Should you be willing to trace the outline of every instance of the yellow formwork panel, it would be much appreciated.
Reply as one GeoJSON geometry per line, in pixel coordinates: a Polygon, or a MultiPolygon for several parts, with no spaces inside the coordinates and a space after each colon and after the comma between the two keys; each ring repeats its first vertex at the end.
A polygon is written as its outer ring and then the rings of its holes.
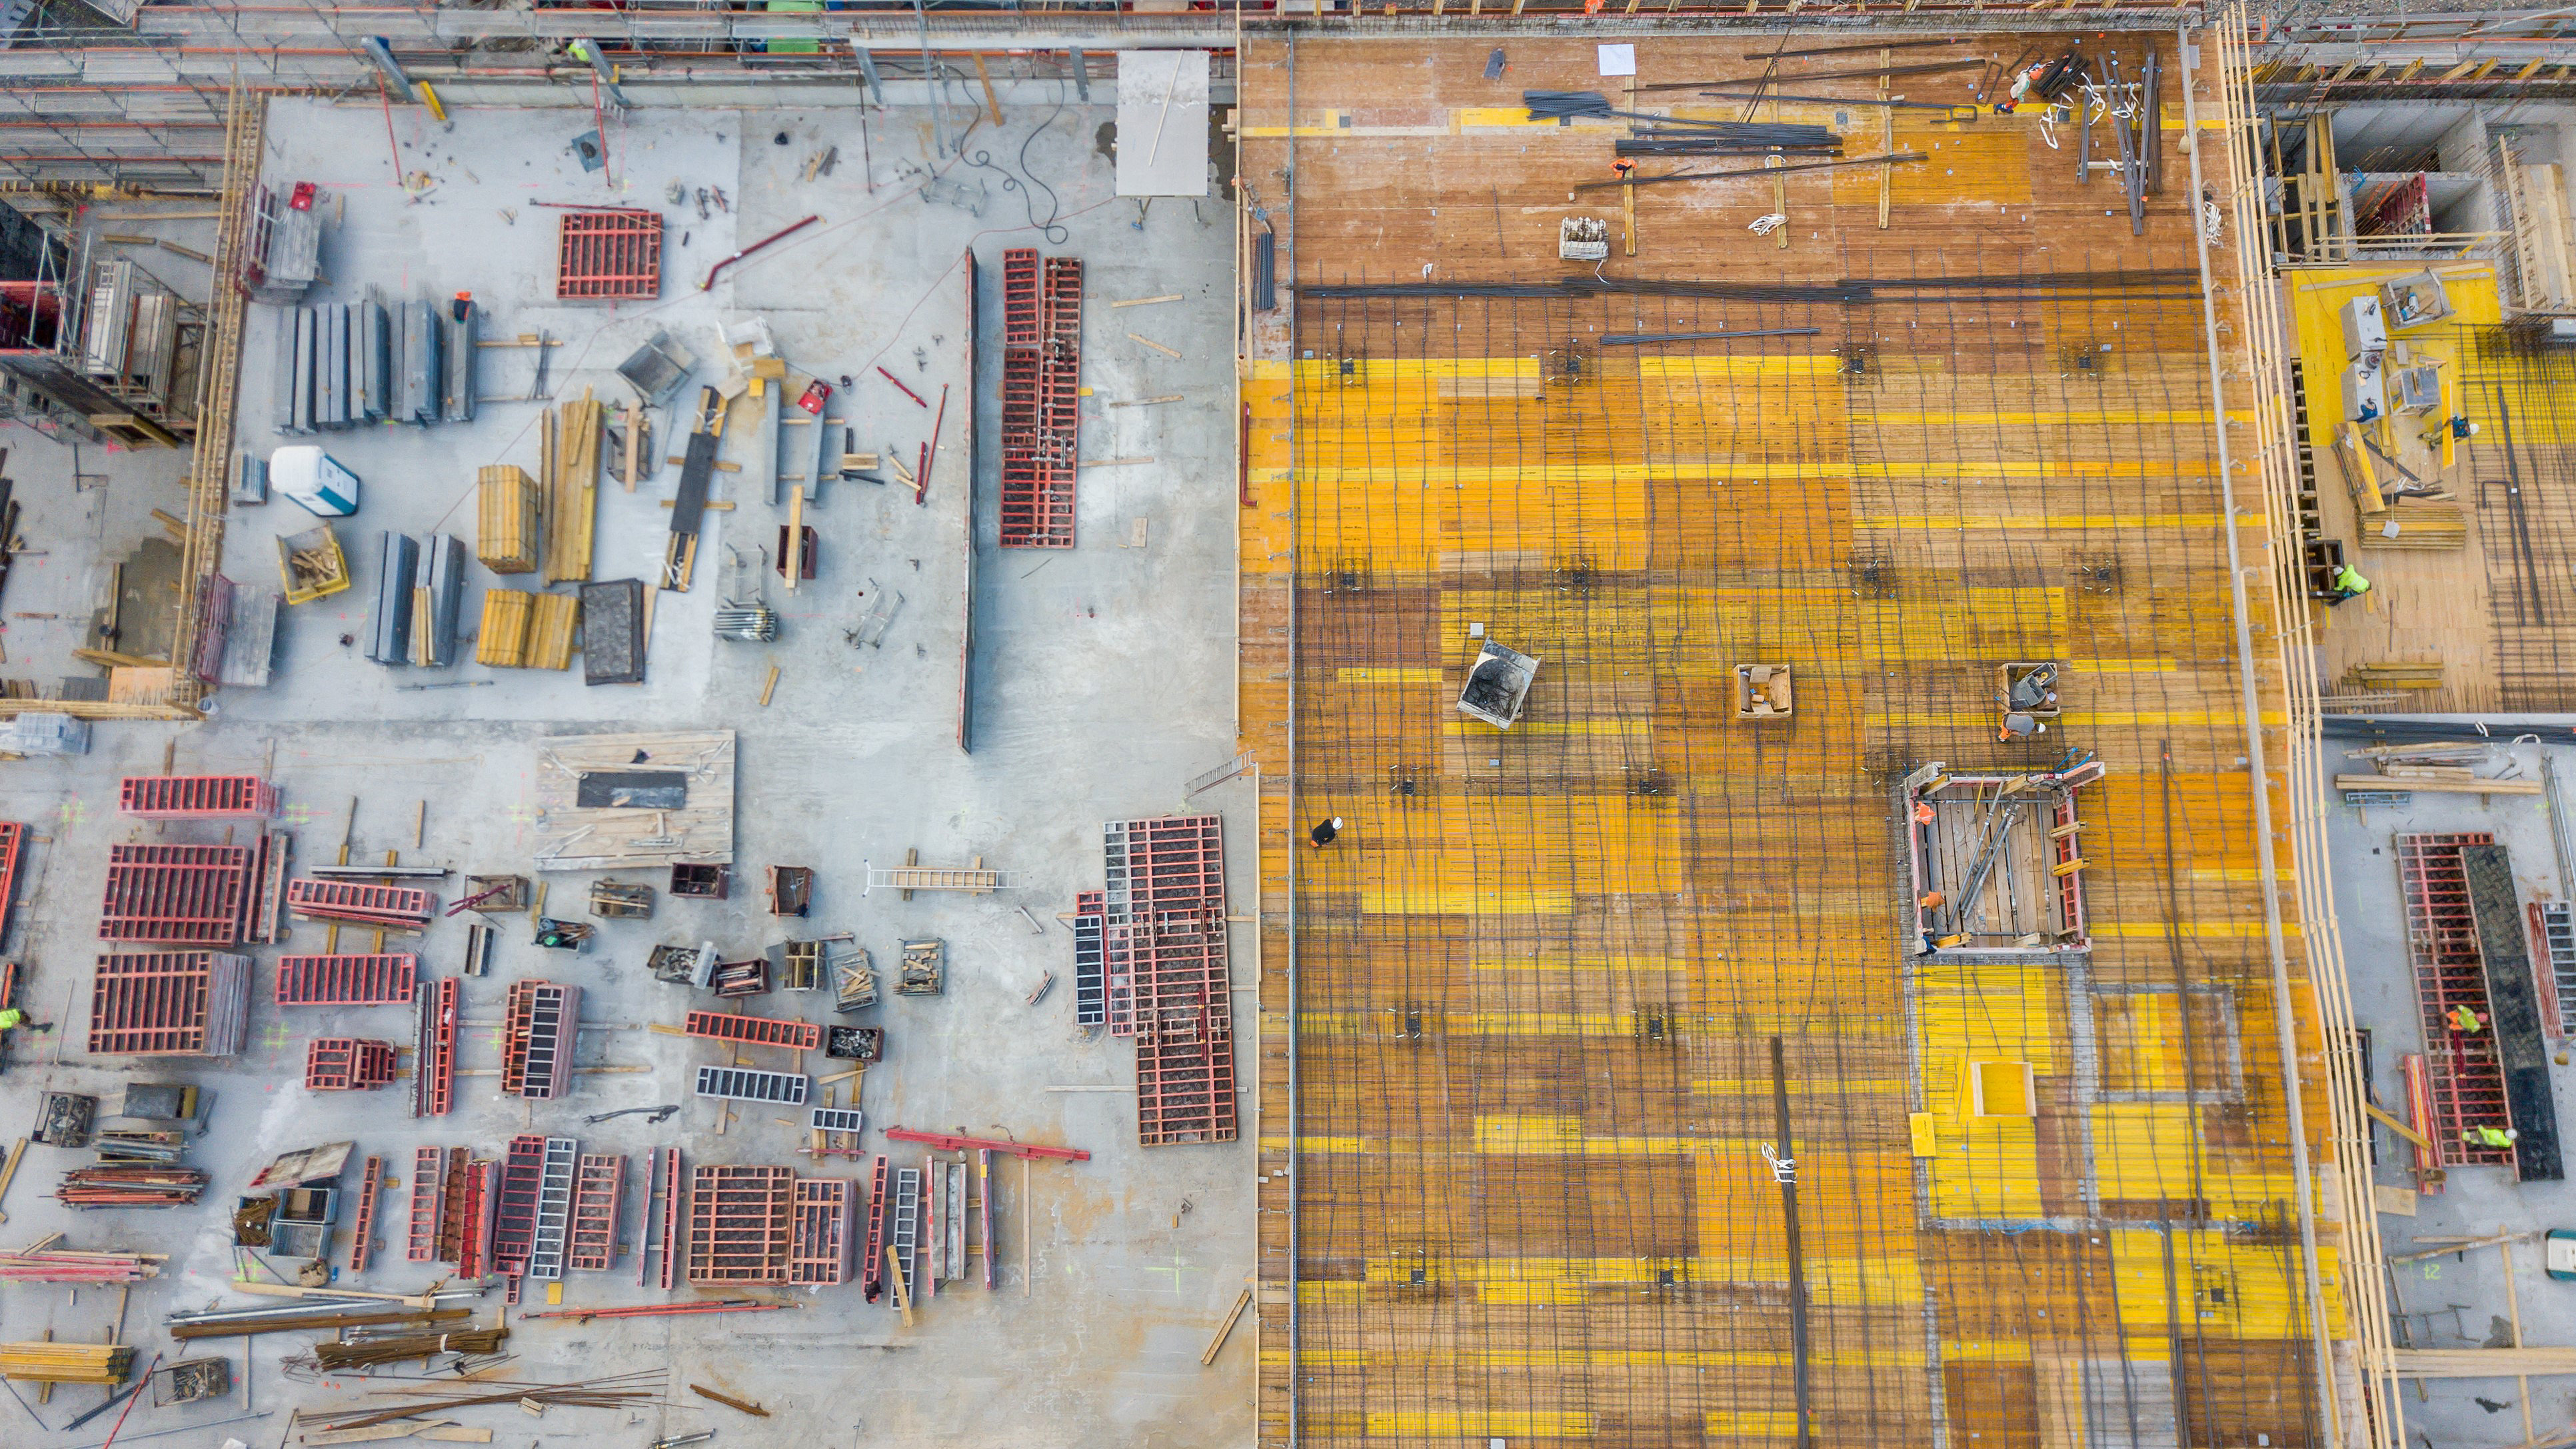
{"type": "MultiPolygon", "coordinates": [[[[2308,1331],[2303,1274],[2295,1246],[2241,1240],[2218,1230],[2175,1228],[2169,1257],[2164,1232],[2151,1229],[2119,1229],[2109,1232],[2120,1321],[2135,1354],[2141,1340],[2176,1328],[2226,1338],[2295,1339],[2308,1331]]],[[[2320,1239],[2319,1257],[2329,1337],[2342,1338],[2350,1333],[2339,1282],[2339,1253],[2330,1239],[2320,1239]]]]}
{"type": "Polygon", "coordinates": [[[2036,1118],[1978,1117],[1970,1112],[1966,1068],[1971,1061],[2027,1061],[2035,1078],[2047,1078],[2061,1071],[2066,1028],[2055,966],[2037,962],[2004,964],[1923,963],[1919,969],[1917,997],[1925,1107],[1933,1118],[1938,1153],[1928,1160],[1929,1214],[1941,1218],[2035,1217],[2044,1214],[2036,1118]]]}

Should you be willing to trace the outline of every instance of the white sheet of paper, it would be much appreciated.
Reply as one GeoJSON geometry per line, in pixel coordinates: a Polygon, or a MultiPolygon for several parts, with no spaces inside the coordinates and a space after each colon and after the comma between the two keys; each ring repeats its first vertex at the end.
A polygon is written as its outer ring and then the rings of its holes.
{"type": "Polygon", "coordinates": [[[1637,75],[1634,43],[1616,44],[1601,44],[1597,46],[1599,74],[1605,77],[1624,77],[1637,75]]]}

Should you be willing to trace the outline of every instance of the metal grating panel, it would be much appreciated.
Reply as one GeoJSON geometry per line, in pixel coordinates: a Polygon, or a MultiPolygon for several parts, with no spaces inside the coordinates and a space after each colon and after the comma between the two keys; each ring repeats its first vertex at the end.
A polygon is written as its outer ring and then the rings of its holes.
{"type": "Polygon", "coordinates": [[[810,1109],[809,1128],[814,1131],[856,1133],[862,1131],[864,1114],[857,1108],[816,1107],[810,1109]]]}
{"type": "Polygon", "coordinates": [[[1102,892],[1078,892],[1073,930],[1074,944],[1074,997],[1077,1026],[1103,1026],[1107,1019],[1106,982],[1104,974],[1102,892]]]}
{"type": "Polygon", "coordinates": [[[568,1137],[545,1138],[536,1218],[527,1276],[534,1281],[557,1282],[563,1277],[578,1159],[578,1142],[568,1137]]]}
{"type": "Polygon", "coordinates": [[[789,1105],[804,1105],[810,1080],[804,1075],[702,1065],[697,1070],[695,1089],[697,1096],[789,1105]]]}

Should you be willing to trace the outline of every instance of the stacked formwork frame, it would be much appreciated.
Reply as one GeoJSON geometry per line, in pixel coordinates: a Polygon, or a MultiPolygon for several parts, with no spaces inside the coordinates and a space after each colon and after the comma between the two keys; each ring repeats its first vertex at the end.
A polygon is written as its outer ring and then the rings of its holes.
{"type": "Polygon", "coordinates": [[[794,1226],[786,1282],[800,1286],[831,1286],[847,1282],[856,1264],[859,1232],[856,1209],[860,1186],[852,1179],[797,1179],[793,1189],[794,1226]]]}
{"type": "Polygon", "coordinates": [[[435,907],[435,899],[429,892],[415,888],[331,880],[297,879],[287,884],[286,906],[299,919],[335,921],[413,933],[425,930],[435,907]]]}
{"type": "Polygon", "coordinates": [[[390,1043],[367,1039],[330,1037],[314,1039],[309,1043],[303,1085],[310,1091],[372,1090],[392,1082],[396,1074],[396,1052],[390,1043]]]}
{"type": "Polygon", "coordinates": [[[1033,248],[1013,248],[1003,252],[1004,355],[1001,420],[1002,464],[999,505],[999,543],[1005,547],[1072,548],[1075,540],[1075,482],[1078,459],[1082,263],[1079,258],[1040,257],[1033,248]]]}
{"type": "Polygon", "coordinates": [[[701,1165],[692,1174],[687,1233],[687,1280],[693,1284],[781,1283],[787,1281],[794,1174],[793,1169],[779,1166],[701,1165]]]}
{"type": "Polygon", "coordinates": [[[177,945],[228,946],[242,940],[248,928],[252,902],[253,850],[245,846],[161,845],[123,843],[112,845],[98,933],[101,940],[177,945]]]}
{"type": "Polygon", "coordinates": [[[120,781],[119,814],[157,820],[200,820],[274,817],[278,813],[278,795],[272,783],[253,775],[178,775],[127,777],[120,781]]]}
{"type": "Polygon", "coordinates": [[[579,1159],[573,1196],[569,1246],[564,1266],[575,1271],[605,1271],[613,1265],[617,1245],[616,1238],[626,1159],[622,1154],[583,1154],[579,1159]]]}
{"type": "Polygon", "coordinates": [[[685,1248],[680,1227],[683,1210],[684,1183],[682,1157],[678,1148],[654,1148],[648,1157],[646,1198],[638,1253],[638,1285],[673,1289],[679,1280],[685,1248]]]}
{"type": "Polygon", "coordinates": [[[471,1282],[487,1276],[497,1268],[498,1205],[501,1194],[502,1163],[486,1160],[471,1160],[464,1165],[455,1261],[460,1279],[471,1282]]]}
{"type": "Polygon", "coordinates": [[[574,1055],[580,988],[532,978],[513,983],[505,999],[503,1093],[533,1100],[554,1100],[568,1092],[574,1055]]]}
{"type": "Polygon", "coordinates": [[[187,1055],[230,1056],[240,1053],[247,1035],[250,959],[245,956],[205,951],[124,954],[103,954],[97,958],[87,1049],[96,1055],[187,1055]]]}
{"type": "Polygon", "coordinates": [[[875,1157],[867,1191],[868,1216],[864,1250],[859,1267],[863,1297],[870,1302],[876,1301],[884,1291],[884,1250],[886,1239],[890,1170],[889,1159],[882,1153],[875,1157]]]}
{"type": "Polygon", "coordinates": [[[389,1005],[413,1001],[417,988],[417,957],[410,954],[371,954],[285,955],[278,959],[274,1001],[280,1007],[389,1005]]]}
{"type": "Polygon", "coordinates": [[[2471,1127],[2501,1127],[2510,1120],[2504,1076],[2491,1031],[2463,1031],[2454,1024],[2450,1013],[2464,1006],[2483,1022],[2490,1013],[2484,960],[2461,854],[2463,847],[2491,845],[2494,837],[2483,831],[2446,834],[2403,834],[2396,837],[2397,862],[2404,895],[2410,961],[2414,969],[2425,1043],[2426,1084],[2431,1115],[2419,1128],[2433,1140],[2436,1157],[2443,1166],[2512,1165],[2516,1149],[2475,1144],[2463,1135],[2471,1127]]]}
{"type": "Polygon", "coordinates": [[[559,301],[651,300],[659,295],[663,222],[659,213],[647,210],[618,208],[566,211],[559,220],[557,295],[559,301]]]}
{"type": "Polygon", "coordinates": [[[436,1258],[461,1265],[467,1233],[470,1177],[479,1164],[472,1160],[468,1148],[458,1147],[445,1150],[436,1258]]]}
{"type": "Polygon", "coordinates": [[[460,1003],[460,990],[457,978],[445,978],[416,984],[416,1049],[414,1083],[414,1117],[444,1116],[451,1111],[453,1104],[460,1003]]]}
{"type": "MultiPolygon", "coordinates": [[[[1221,817],[1211,814],[1113,822],[1105,828],[1104,937],[1116,937],[1126,950],[1133,1002],[1132,1025],[1136,1040],[1139,1141],[1145,1146],[1231,1141],[1238,1131],[1221,817]]],[[[1114,977],[1110,1000],[1112,1030],[1118,1026],[1114,977]]]]}

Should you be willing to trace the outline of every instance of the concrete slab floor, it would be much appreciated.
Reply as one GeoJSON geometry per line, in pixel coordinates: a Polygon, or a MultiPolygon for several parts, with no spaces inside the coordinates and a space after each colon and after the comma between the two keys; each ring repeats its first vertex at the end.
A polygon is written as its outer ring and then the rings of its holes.
{"type": "MultiPolygon", "coordinates": [[[[0,1120],[27,1126],[40,1088],[118,1095],[126,1079],[198,1081],[216,1093],[214,1129],[188,1156],[215,1180],[194,1210],[73,1214],[43,1195],[88,1154],[33,1146],[7,1203],[7,1238],[170,1253],[166,1275],[134,1292],[123,1335],[155,1352],[163,1311],[221,1300],[235,1264],[225,1212],[250,1170],[281,1149],[350,1137],[392,1173],[365,1289],[418,1290],[433,1268],[402,1261],[414,1145],[468,1145],[491,1157],[523,1130],[630,1155],[621,1242],[635,1241],[643,1153],[677,1143],[691,1163],[788,1163],[811,1175],[858,1175],[851,1164],[803,1165],[801,1115],[748,1107],[727,1129],[688,1089],[691,1066],[728,1059],[712,1045],[644,1031],[714,999],[653,981],[641,968],[652,944],[714,939],[731,958],[788,938],[852,931],[886,970],[904,936],[943,936],[951,964],[944,998],[887,998],[888,1057],[864,1079],[870,1153],[894,1124],[1084,1146],[1092,1161],[999,1172],[999,1286],[943,1290],[910,1327],[851,1287],[795,1292],[802,1312],[513,1328],[514,1376],[557,1381],[667,1365],[673,1391],[651,1412],[463,1410],[511,1444],[592,1436],[616,1445],[715,1427],[719,1444],[1248,1444],[1253,1434],[1250,1320],[1210,1369],[1197,1356],[1253,1271],[1249,1097],[1240,1143],[1147,1151],[1136,1147],[1131,1047],[1072,1025],[1071,935],[1055,917],[1100,876],[1100,822],[1183,809],[1182,781],[1234,753],[1231,215],[1224,203],[1118,203],[1093,135],[1109,106],[1024,109],[943,159],[921,111],[869,116],[874,195],[859,160],[858,115],[639,109],[612,132],[610,171],[585,176],[564,146],[589,113],[459,111],[448,128],[402,114],[405,167],[435,178],[415,201],[390,182],[379,108],[279,100],[270,110],[267,179],[317,181],[332,220],[316,302],[476,294],[492,337],[540,330],[565,341],[548,368],[556,397],[626,397],[612,366],[658,327],[713,359],[718,322],[762,315],[796,368],[866,379],[834,402],[868,448],[912,454],[932,418],[873,374],[879,362],[951,414],[925,504],[898,487],[835,481],[804,515],[821,534],[821,575],[792,594],[768,578],[783,635],[771,646],[719,642],[709,629],[726,545],[773,541],[784,512],[723,474],[693,589],[659,596],[645,684],[587,689],[575,672],[383,668],[362,657],[379,532],[471,531],[474,470],[495,461],[536,468],[532,403],[487,403],[472,424],[347,429],[313,438],[365,479],[361,513],[339,526],[357,578],[349,593],[287,611],[272,688],[224,693],[206,726],[100,725],[92,755],[0,772],[0,816],[37,824],[12,947],[30,972],[26,1001],[56,1035],[12,1043],[0,1120]],[[490,977],[465,983],[466,1071],[496,1070],[502,993],[521,976],[581,985],[583,1073],[563,1103],[500,1098],[494,1075],[462,1076],[454,1116],[415,1122],[407,1086],[318,1100],[299,1084],[306,1040],[342,1033],[410,1043],[408,1009],[280,1010],[267,1003],[276,951],[257,948],[251,1047],[233,1062],[131,1062],[81,1051],[99,882],[113,840],[220,840],[221,824],[139,825],[114,814],[116,777],[162,769],[272,773],[304,863],[333,859],[355,800],[352,859],[401,857],[478,872],[528,871],[534,741],[556,732],[720,727],[739,732],[736,891],[726,903],[660,900],[651,922],[606,921],[585,955],[540,951],[510,922],[490,977]],[[1083,473],[1077,549],[1040,555],[994,547],[999,248],[1025,244],[1086,259],[1084,456],[1155,460],[1083,473]],[[552,302],[553,218],[541,200],[650,205],[669,218],[661,301],[610,308],[552,302]],[[1014,884],[991,898],[862,894],[864,862],[899,863],[908,847],[938,865],[981,856],[1014,884]],[[981,412],[972,754],[957,749],[970,411],[981,412]],[[818,870],[811,918],[772,921],[757,884],[771,862],[818,870]],[[966,374],[961,254],[971,246],[985,268],[981,378],[966,374]],[[699,291],[714,260],[809,213],[825,220],[699,291]],[[880,648],[843,637],[882,587],[904,598],[880,648]],[[755,1422],[687,1393],[691,1381],[765,1403],[777,1417],[755,1422]],[[678,1101],[676,1119],[581,1125],[587,1112],[678,1101]],[[734,209],[697,219],[697,187],[722,187],[734,209]],[[807,155],[838,144],[835,174],[803,181],[807,155]],[[1105,301],[1169,293],[1184,301],[1110,312],[1105,301]],[[1178,394],[1185,401],[1113,411],[1108,402],[1178,394]],[[1058,983],[1034,1009],[1024,999],[1048,970],[1058,983]]],[[[255,1341],[251,1423],[221,1426],[242,1404],[137,1410],[126,1434],[199,1425],[160,1444],[279,1443],[291,1404],[353,1401],[358,1385],[287,1368],[303,1334],[255,1341]]],[[[595,578],[653,577],[676,467],[637,488],[601,487],[595,578]]],[[[101,1339],[118,1313],[113,1292],[0,1288],[0,1339],[101,1339]]],[[[33,544],[95,525],[97,502],[32,454],[15,460],[33,544]]],[[[270,448],[277,308],[253,306],[244,351],[241,447],[270,448]]],[[[272,537],[313,523],[290,502],[235,512],[225,571],[263,585],[276,578],[272,537]]],[[[50,1432],[99,1392],[67,1388],[41,1411],[0,1404],[0,1444],[95,1443],[106,1423],[50,1432]]],[[[1187,804],[1226,812],[1234,914],[1251,917],[1250,785],[1236,781],[1187,804]]],[[[568,1275],[567,1305],[656,1302],[623,1254],[612,1272],[568,1275]]],[[[426,974],[460,969],[464,923],[440,920],[418,945],[426,974]]],[[[523,351],[486,350],[482,395],[525,389],[533,374],[523,351]]],[[[827,997],[778,994],[750,1004],[764,1014],[830,1021],[827,997]]],[[[8,607],[52,608],[44,574],[23,559],[8,607]]],[[[577,919],[591,874],[553,874],[550,909],[577,919]]],[[[124,455],[108,495],[143,487],[169,457],[124,455]]],[[[1252,990],[1254,933],[1236,932],[1238,991],[1252,990]]],[[[1240,1071],[1249,1073],[1257,1020],[1239,994],[1240,1071]]],[[[506,583],[471,567],[467,627],[486,587],[506,583]]],[[[321,950],[323,928],[304,924],[288,950],[321,950]]]]}
{"type": "MultiPolygon", "coordinates": [[[[2522,899],[2570,899],[2576,883],[2561,878],[2546,804],[2537,797],[2417,795],[2406,806],[2336,807],[2329,819],[2329,846],[2342,940],[2358,1025],[2371,1032],[2372,1090],[2378,1104],[2404,1117],[2399,1058],[2426,1049],[2408,947],[2394,837],[2419,832],[2489,831],[2508,849],[2522,899]]],[[[2414,1218],[2382,1213],[2377,1220],[2388,1255],[2404,1255],[2424,1238],[2529,1233],[2513,1245],[2512,1288],[2519,1301],[2524,1343],[2535,1346],[2576,1344],[2576,1285],[2546,1278],[2537,1234],[2551,1227],[2576,1228],[2576,1186],[2566,1182],[2518,1183],[2508,1168],[2454,1168],[2442,1194],[2420,1197],[2414,1218]]],[[[2392,1267],[2392,1314],[2408,1314],[2402,1345],[2449,1348],[2508,1345],[2509,1306],[2503,1255],[2492,1247],[2392,1267]]],[[[2405,1388],[2403,1407],[2409,1443],[2444,1448],[2522,1443],[2521,1390],[2509,1380],[2434,1380],[2405,1388]]],[[[2576,1382],[2544,1377],[2530,1380],[2532,1421],[2543,1438],[2576,1426],[2576,1382]]],[[[2412,1188],[2414,1148],[2375,1125],[2376,1183],[2412,1188]]],[[[2576,1126],[2575,1100],[2562,1052],[2552,1078],[2563,1136],[2576,1126]]],[[[2540,778],[2540,746],[2510,745],[2524,779],[2540,778]]],[[[2357,759],[2335,765],[2335,750],[2360,742],[2329,739],[2329,767],[2358,772],[2370,767],[2357,759]]],[[[2553,748],[2560,774],[2576,776],[2576,749],[2553,748]]]]}

